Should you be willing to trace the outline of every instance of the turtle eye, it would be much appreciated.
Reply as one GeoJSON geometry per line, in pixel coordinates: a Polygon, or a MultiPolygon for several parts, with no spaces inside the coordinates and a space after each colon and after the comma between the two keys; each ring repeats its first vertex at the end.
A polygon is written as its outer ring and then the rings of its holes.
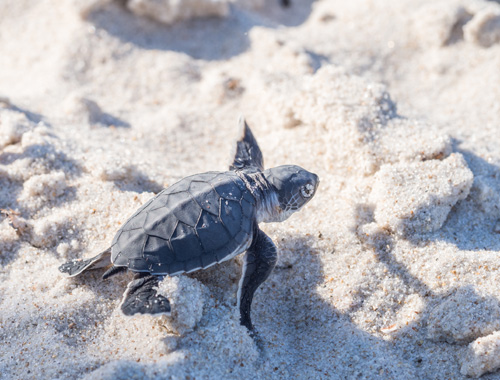
{"type": "Polygon", "coordinates": [[[311,184],[306,184],[305,186],[301,187],[300,191],[302,196],[305,198],[308,198],[312,196],[314,191],[314,186],[311,184]]]}

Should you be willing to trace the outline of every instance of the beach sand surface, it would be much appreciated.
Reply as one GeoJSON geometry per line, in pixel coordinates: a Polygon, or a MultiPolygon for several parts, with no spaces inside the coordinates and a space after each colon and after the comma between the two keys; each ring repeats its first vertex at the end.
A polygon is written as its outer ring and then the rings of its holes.
{"type": "Polygon", "coordinates": [[[278,1],[170,0],[106,0],[66,1],[2,0],[0,7],[0,379],[283,379],[500,379],[500,178],[500,3],[486,0],[352,0],[292,0],[288,8],[278,1]],[[90,271],[76,278],[67,278],[56,269],[67,260],[91,257],[109,246],[117,230],[137,208],[164,188],[193,173],[228,169],[240,114],[245,116],[264,154],[266,168],[293,163],[319,175],[321,182],[314,199],[286,222],[260,225],[279,247],[277,267],[255,295],[252,314],[257,333],[256,340],[239,323],[236,296],[242,261],[240,257],[200,272],[163,279],[158,290],[170,299],[173,311],[171,317],[123,316],[118,307],[132,273],[101,280],[102,270],[90,271]]]}

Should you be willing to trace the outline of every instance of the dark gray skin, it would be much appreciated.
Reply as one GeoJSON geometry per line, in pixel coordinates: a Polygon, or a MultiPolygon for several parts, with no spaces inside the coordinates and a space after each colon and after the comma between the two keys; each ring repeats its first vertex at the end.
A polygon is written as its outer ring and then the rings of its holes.
{"type": "Polygon", "coordinates": [[[269,237],[259,229],[259,222],[276,222],[283,221],[306,204],[315,194],[319,181],[316,175],[294,165],[286,165],[264,170],[262,153],[243,117],[240,121],[241,136],[237,143],[233,162],[228,172],[208,172],[187,177],[161,192],[143,206],[127,220],[117,233],[110,248],[91,259],[71,261],[58,267],[61,272],[75,276],[88,269],[110,267],[103,275],[103,279],[128,269],[136,274],[134,280],[129,283],[121,304],[121,309],[125,315],[144,314],[170,314],[171,308],[168,299],[157,293],[158,282],[166,275],[171,276],[203,269],[230,259],[246,251],[243,269],[238,291],[238,304],[241,324],[253,331],[250,314],[253,297],[256,290],[269,276],[277,261],[277,248],[269,237]]]}

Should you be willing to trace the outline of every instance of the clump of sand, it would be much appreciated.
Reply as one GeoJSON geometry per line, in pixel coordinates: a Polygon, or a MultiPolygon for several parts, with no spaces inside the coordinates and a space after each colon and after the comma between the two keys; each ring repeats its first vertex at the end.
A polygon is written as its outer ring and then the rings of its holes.
{"type": "Polygon", "coordinates": [[[467,353],[462,360],[461,373],[465,375],[477,378],[488,372],[494,372],[500,368],[500,363],[499,359],[500,351],[500,332],[496,330],[496,332],[484,337],[480,338],[473,342],[468,346],[467,353]]]}
{"type": "Polygon", "coordinates": [[[190,0],[184,1],[160,0],[129,0],[126,5],[131,11],[140,16],[147,16],[166,24],[170,24],[177,21],[187,20],[193,18],[216,16],[222,17],[227,15],[229,11],[229,2],[226,0],[190,0]]]}
{"type": "Polygon", "coordinates": [[[427,329],[429,338],[438,341],[442,340],[451,343],[469,343],[479,337],[488,335],[500,329],[500,305],[497,299],[490,297],[483,297],[476,293],[474,288],[461,288],[445,299],[432,310],[427,321],[427,329]]]}
{"type": "Polygon", "coordinates": [[[383,228],[388,228],[397,233],[409,235],[425,232],[431,232],[440,229],[447,217],[450,210],[457,202],[466,198],[469,193],[473,180],[473,176],[461,154],[453,154],[443,160],[429,160],[422,162],[407,164],[384,165],[375,175],[375,182],[369,199],[375,206],[374,216],[377,223],[383,228]]]}
{"type": "Polygon", "coordinates": [[[489,47],[496,43],[500,42],[500,10],[497,5],[483,1],[453,0],[455,1],[438,1],[432,4],[426,5],[421,8],[414,20],[414,31],[420,41],[425,47],[429,46],[442,47],[456,42],[461,36],[466,41],[484,47],[489,47]]]}

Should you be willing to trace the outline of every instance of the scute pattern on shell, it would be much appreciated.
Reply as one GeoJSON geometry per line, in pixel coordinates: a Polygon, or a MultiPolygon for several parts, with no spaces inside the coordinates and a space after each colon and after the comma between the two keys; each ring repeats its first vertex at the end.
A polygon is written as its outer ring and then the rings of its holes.
{"type": "Polygon", "coordinates": [[[117,233],[112,243],[112,262],[117,266],[126,266],[134,272],[149,272],[154,275],[175,274],[208,267],[246,249],[252,238],[256,201],[241,179],[233,172],[209,172],[185,178],[161,192],[137,211],[122,227],[117,233]]]}

